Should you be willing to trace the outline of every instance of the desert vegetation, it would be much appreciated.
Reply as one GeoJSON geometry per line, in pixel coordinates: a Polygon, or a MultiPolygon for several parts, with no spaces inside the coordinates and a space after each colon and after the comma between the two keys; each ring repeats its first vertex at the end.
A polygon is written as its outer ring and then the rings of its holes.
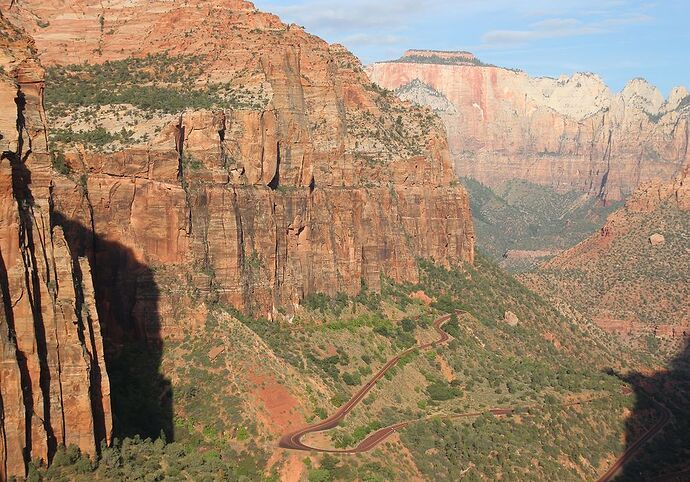
{"type": "Polygon", "coordinates": [[[687,213],[672,205],[665,205],[650,213],[629,213],[627,219],[617,225],[618,230],[607,244],[605,255],[580,256],[577,265],[556,263],[536,272],[524,275],[524,279],[553,300],[567,300],[572,307],[589,317],[605,322],[609,319],[622,320],[634,328],[629,332],[640,348],[656,353],[662,350],[668,356],[672,356],[684,328],[679,326],[673,343],[661,343],[657,329],[662,325],[673,326],[683,319],[682,313],[687,312],[687,301],[690,297],[688,274],[690,270],[690,259],[687,250],[690,222],[687,213]],[[649,238],[656,233],[664,233],[664,244],[656,246],[651,245],[649,238]]]}
{"type": "MultiPolygon", "coordinates": [[[[483,256],[475,264],[449,270],[428,262],[420,262],[420,283],[396,283],[383,277],[380,292],[362,285],[357,295],[315,293],[307,297],[290,323],[247,316],[223,304],[210,305],[202,330],[187,330],[179,342],[167,342],[162,354],[162,368],[172,383],[174,425],[171,434],[152,434],[147,420],[134,420],[134,426],[117,426],[119,441],[92,461],[70,449],[62,450],[58,465],[31,469],[37,475],[106,480],[126,471],[132,474],[154,473],[162,477],[276,478],[276,473],[264,468],[281,430],[265,412],[266,391],[282,390],[295,406],[277,417],[299,424],[324,418],[335,410],[390,357],[432,336],[431,321],[443,313],[455,313],[445,328],[453,337],[448,346],[410,353],[378,383],[359,406],[321,442],[336,448],[353,447],[375,430],[400,421],[417,421],[402,431],[400,441],[392,441],[356,458],[310,455],[304,461],[309,480],[400,480],[413,475],[453,481],[463,473],[472,480],[497,477],[519,480],[528,468],[541,481],[560,473],[571,479],[592,478],[620,449],[626,409],[632,406],[634,397],[623,394],[621,379],[606,373],[606,366],[621,370],[635,355],[611,352],[611,341],[594,327],[567,319],[483,256]],[[496,417],[485,412],[496,407],[516,408],[514,415],[496,417]],[[516,327],[502,321],[508,309],[520,318],[516,327]],[[416,468],[400,459],[408,449],[416,468]],[[415,294],[422,290],[432,303],[424,304],[415,294]],[[261,360],[257,365],[247,365],[248,360],[261,360]],[[456,418],[474,412],[483,415],[456,418]]],[[[132,377],[129,392],[112,398],[135,407],[137,397],[148,398],[154,381],[141,380],[127,369],[138,350],[124,350],[110,377],[132,377]]]]}
{"type": "Polygon", "coordinates": [[[149,111],[169,113],[177,113],[189,108],[197,109],[224,108],[260,108],[265,102],[261,93],[256,94],[231,83],[215,83],[197,84],[204,71],[204,58],[200,56],[156,54],[116,61],[108,61],[102,64],[86,64],[50,67],[46,75],[46,104],[49,114],[63,118],[67,109],[88,106],[101,106],[115,104],[127,104],[149,111]]]}
{"type": "Polygon", "coordinates": [[[107,150],[111,147],[121,147],[148,140],[155,132],[152,126],[142,129],[142,125],[154,123],[158,118],[172,122],[167,116],[179,114],[189,109],[263,109],[269,100],[261,85],[246,87],[241,77],[249,73],[240,71],[237,78],[223,83],[203,81],[205,61],[204,56],[184,55],[170,55],[163,53],[96,64],[54,66],[47,69],[45,103],[48,116],[55,124],[49,133],[52,142],[61,145],[81,144],[95,150],[107,150]],[[139,136],[136,131],[146,131],[139,136]]]}
{"type": "Polygon", "coordinates": [[[470,193],[470,204],[477,234],[477,246],[508,270],[523,271],[533,268],[537,263],[545,261],[559,251],[573,246],[599,229],[604,223],[608,214],[620,207],[621,203],[604,203],[578,192],[558,193],[547,187],[520,180],[513,180],[493,189],[471,178],[463,178],[462,183],[470,193]],[[509,251],[522,251],[533,252],[535,256],[504,256],[509,251]]]}

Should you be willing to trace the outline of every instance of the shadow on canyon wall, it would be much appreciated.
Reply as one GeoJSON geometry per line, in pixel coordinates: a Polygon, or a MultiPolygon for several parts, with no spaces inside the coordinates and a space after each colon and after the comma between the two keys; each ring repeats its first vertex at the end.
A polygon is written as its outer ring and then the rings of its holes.
{"type": "Polygon", "coordinates": [[[617,477],[613,479],[618,482],[647,481],[690,481],[690,339],[684,336],[683,349],[672,361],[667,369],[653,373],[633,373],[620,377],[630,384],[636,395],[636,402],[631,414],[626,422],[626,437],[627,449],[634,448],[635,444],[643,442],[633,456],[625,464],[617,477]],[[650,428],[663,425],[663,429],[651,438],[644,440],[644,435],[650,428]]]}
{"type": "MultiPolygon", "coordinates": [[[[70,249],[75,280],[77,323],[92,322],[82,319],[81,306],[85,301],[80,282],[82,274],[78,258],[86,255],[91,267],[95,299],[103,337],[106,368],[110,381],[114,436],[119,437],[138,435],[156,438],[163,432],[169,440],[173,438],[172,410],[173,396],[170,382],[160,372],[162,342],[160,333],[159,292],[152,270],[137,260],[132,250],[122,244],[104,239],[85,226],[51,210],[51,226],[62,226],[70,249]]],[[[39,385],[44,403],[42,423],[46,429],[49,461],[55,453],[58,442],[52,428],[51,415],[51,385],[45,322],[42,308],[49,300],[41,300],[41,277],[37,270],[37,247],[46,240],[39,239],[43,233],[34,233],[34,197],[32,191],[32,173],[26,163],[34,151],[26,124],[27,97],[19,86],[15,100],[17,140],[16,151],[7,150],[0,154],[0,162],[7,160],[11,165],[12,193],[17,203],[19,219],[19,244],[27,248],[20,251],[24,261],[26,282],[34,326],[36,349],[40,364],[39,385]]],[[[18,351],[17,358],[25,407],[26,437],[24,459],[28,463],[32,446],[33,400],[31,377],[25,356],[18,351]]],[[[96,443],[106,438],[105,415],[102,410],[100,388],[103,375],[97,364],[92,361],[91,384],[95,393],[91,393],[96,443]]],[[[11,306],[7,268],[0,252],[0,293],[10,337],[16,338],[15,322],[11,306]]],[[[0,413],[4,402],[0,397],[0,413]]]]}
{"type": "Polygon", "coordinates": [[[103,337],[106,366],[110,382],[113,417],[114,436],[122,438],[137,435],[156,438],[163,432],[169,441],[173,439],[172,407],[173,397],[171,383],[160,372],[163,343],[160,332],[159,291],[153,272],[149,267],[139,262],[131,249],[119,243],[105,239],[80,223],[67,218],[60,212],[53,214],[53,223],[62,227],[71,251],[76,274],[80,276],[78,257],[87,256],[91,268],[97,309],[103,337]]]}

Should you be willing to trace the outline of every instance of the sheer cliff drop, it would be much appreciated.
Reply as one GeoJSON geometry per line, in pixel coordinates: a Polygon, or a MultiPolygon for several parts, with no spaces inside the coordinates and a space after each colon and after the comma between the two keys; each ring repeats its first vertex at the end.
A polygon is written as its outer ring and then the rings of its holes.
{"type": "Polygon", "coordinates": [[[52,226],[51,160],[47,150],[45,116],[43,109],[43,70],[35,59],[32,41],[0,15],[0,185],[0,290],[3,308],[0,314],[0,481],[13,476],[24,478],[27,464],[31,459],[50,460],[58,445],[76,445],[85,453],[94,454],[101,440],[109,440],[111,428],[109,385],[104,363],[99,321],[94,304],[89,264],[71,255],[61,228],[52,226]]]}

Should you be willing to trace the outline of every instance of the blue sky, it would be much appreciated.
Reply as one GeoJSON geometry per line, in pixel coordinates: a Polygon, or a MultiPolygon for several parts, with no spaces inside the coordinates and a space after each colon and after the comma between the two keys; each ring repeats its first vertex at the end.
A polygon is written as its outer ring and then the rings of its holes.
{"type": "Polygon", "coordinates": [[[258,8],[278,14],[284,21],[305,26],[307,30],[331,42],[342,43],[367,63],[399,57],[407,48],[451,50],[470,50],[485,62],[522,69],[533,75],[557,76],[582,71],[596,72],[615,90],[620,90],[632,78],[643,77],[658,86],[666,96],[674,85],[690,86],[690,0],[381,0],[253,0],[258,8]]]}

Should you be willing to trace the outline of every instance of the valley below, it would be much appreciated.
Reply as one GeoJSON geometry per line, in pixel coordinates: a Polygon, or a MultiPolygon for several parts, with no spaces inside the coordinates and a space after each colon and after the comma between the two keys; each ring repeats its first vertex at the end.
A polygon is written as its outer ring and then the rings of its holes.
{"type": "Polygon", "coordinates": [[[411,50],[399,59],[365,66],[342,45],[329,43],[243,0],[165,0],[91,1],[24,0],[0,2],[0,422],[0,481],[222,480],[278,482],[681,480],[688,471],[690,387],[690,191],[688,187],[690,95],[680,86],[667,97],[639,78],[615,94],[594,73],[549,80],[486,64],[469,52],[411,50]]]}

